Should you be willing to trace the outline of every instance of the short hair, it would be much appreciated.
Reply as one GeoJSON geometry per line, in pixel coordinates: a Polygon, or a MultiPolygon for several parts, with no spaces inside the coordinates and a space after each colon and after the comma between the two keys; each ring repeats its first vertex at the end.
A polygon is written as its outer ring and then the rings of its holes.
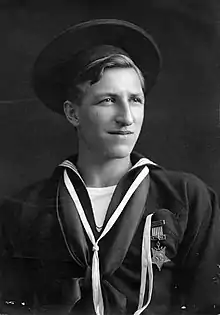
{"type": "Polygon", "coordinates": [[[84,93],[82,89],[82,84],[87,82],[91,85],[96,83],[100,81],[106,69],[117,68],[133,68],[136,72],[140,80],[143,91],[145,94],[145,81],[144,76],[139,68],[135,64],[132,59],[125,55],[121,54],[114,54],[98,59],[92,62],[83,69],[72,82],[67,89],[67,98],[68,100],[76,102],[80,104],[82,98],[84,93]]]}

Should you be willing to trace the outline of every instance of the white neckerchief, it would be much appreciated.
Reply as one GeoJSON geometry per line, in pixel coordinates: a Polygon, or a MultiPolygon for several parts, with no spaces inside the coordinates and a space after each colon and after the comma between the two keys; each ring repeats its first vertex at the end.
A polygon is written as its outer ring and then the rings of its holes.
{"type": "MultiPolygon", "coordinates": [[[[98,253],[99,249],[98,243],[109,231],[113,226],[119,217],[127,203],[135,191],[144,179],[149,174],[149,170],[147,164],[157,165],[146,158],[141,158],[130,170],[142,165],[145,165],[134,181],[131,185],[118,206],[110,218],[101,234],[96,241],[95,238],[82,206],[75,189],[70,180],[66,170],[64,170],[64,182],[67,189],[75,204],[82,223],[89,238],[93,246],[92,271],[92,282],[93,302],[96,315],[104,315],[104,305],[101,288],[100,279],[99,257],[98,253]]],[[[151,239],[150,235],[151,229],[151,219],[153,214],[149,214],[146,219],[143,236],[142,245],[141,279],[138,308],[134,315],[138,315],[142,313],[150,303],[153,289],[153,274],[151,254],[151,239]],[[146,279],[147,273],[148,271],[149,285],[148,299],[147,303],[143,306],[146,285],[146,279]]],[[[60,165],[71,169],[78,175],[84,184],[85,184],[74,165],[69,161],[67,160],[60,164],[60,165]]]]}

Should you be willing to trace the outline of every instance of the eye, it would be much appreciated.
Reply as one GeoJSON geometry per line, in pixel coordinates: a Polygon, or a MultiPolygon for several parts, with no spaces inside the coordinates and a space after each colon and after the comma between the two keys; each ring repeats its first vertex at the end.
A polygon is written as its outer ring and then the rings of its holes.
{"type": "Polygon", "coordinates": [[[115,102],[115,99],[112,97],[107,97],[103,99],[98,102],[98,104],[110,104],[115,102]]]}
{"type": "Polygon", "coordinates": [[[134,103],[144,104],[144,99],[143,99],[140,97],[133,96],[132,98],[131,96],[131,101],[134,103]]]}

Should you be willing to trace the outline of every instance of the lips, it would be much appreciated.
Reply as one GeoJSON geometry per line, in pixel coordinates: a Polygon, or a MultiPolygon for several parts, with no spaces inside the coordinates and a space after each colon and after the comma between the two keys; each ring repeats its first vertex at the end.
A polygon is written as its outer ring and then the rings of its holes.
{"type": "Polygon", "coordinates": [[[115,135],[126,135],[133,134],[133,132],[129,131],[115,130],[117,131],[111,131],[108,133],[115,135]]]}

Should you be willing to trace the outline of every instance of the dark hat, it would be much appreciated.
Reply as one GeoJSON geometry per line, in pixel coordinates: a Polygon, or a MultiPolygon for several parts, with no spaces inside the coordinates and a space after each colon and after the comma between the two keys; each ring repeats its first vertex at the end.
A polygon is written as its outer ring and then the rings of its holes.
{"type": "Polygon", "coordinates": [[[161,67],[161,56],[158,48],[151,36],[141,28],[129,22],[115,19],[101,19],[89,21],[75,25],[69,28],[56,37],[52,42],[45,47],[38,57],[34,65],[33,72],[33,84],[34,90],[38,98],[47,106],[58,113],[63,114],[63,104],[66,99],[67,81],[65,78],[69,76],[67,72],[71,69],[72,78],[78,75],[81,69],[96,58],[105,57],[106,51],[124,54],[130,57],[146,78],[147,84],[147,91],[149,91],[155,83],[156,79],[161,67]]]}

